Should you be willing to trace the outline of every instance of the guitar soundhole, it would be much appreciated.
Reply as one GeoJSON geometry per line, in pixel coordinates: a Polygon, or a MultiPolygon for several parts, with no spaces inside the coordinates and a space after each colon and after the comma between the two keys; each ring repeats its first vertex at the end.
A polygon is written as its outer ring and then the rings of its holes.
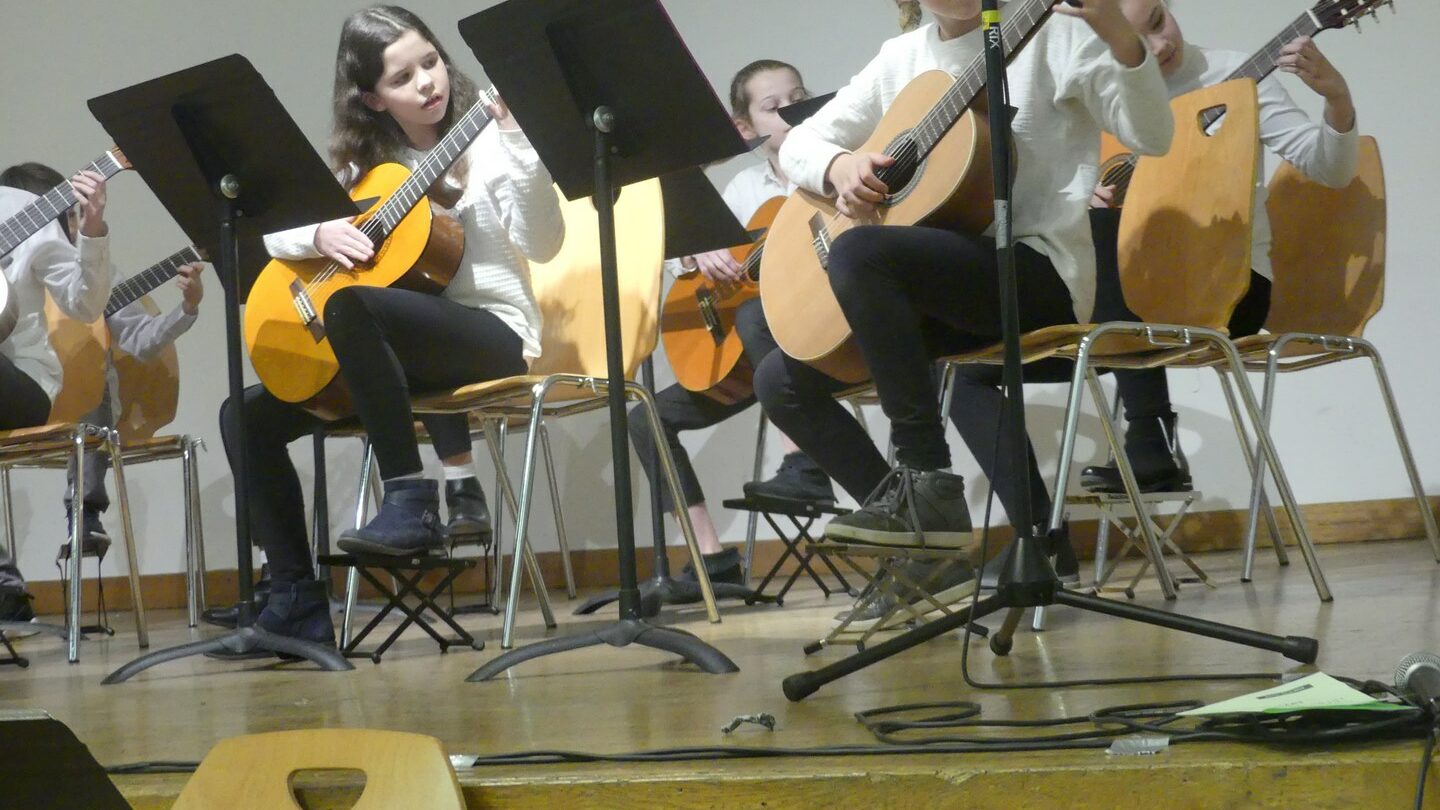
{"type": "Polygon", "coordinates": [[[886,146],[885,153],[895,159],[894,165],[881,170],[877,175],[889,188],[889,204],[896,204],[910,192],[910,186],[919,174],[924,164],[925,157],[920,154],[919,148],[908,132],[899,135],[886,146]]]}

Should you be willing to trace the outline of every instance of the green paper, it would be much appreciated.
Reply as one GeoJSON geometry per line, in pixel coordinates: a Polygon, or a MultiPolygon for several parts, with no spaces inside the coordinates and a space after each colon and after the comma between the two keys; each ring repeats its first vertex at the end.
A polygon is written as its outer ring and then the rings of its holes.
{"type": "Polygon", "coordinates": [[[1404,711],[1411,707],[1377,700],[1323,673],[1317,673],[1267,689],[1182,712],[1179,716],[1201,716],[1247,714],[1278,714],[1311,711],[1346,710],[1363,711],[1404,711]]]}

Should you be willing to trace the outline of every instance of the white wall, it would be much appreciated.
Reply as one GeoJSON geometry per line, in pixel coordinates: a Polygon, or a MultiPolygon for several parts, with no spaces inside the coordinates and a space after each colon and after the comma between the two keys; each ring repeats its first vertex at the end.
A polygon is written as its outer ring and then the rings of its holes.
{"type": "MultiPolygon", "coordinates": [[[[330,77],[340,22],[356,3],[265,0],[194,0],[116,4],[75,0],[0,0],[4,45],[0,52],[0,164],[37,159],[69,172],[110,143],[83,103],[91,97],[232,52],[247,55],[319,150],[327,134],[330,77]]],[[[1388,304],[1368,333],[1386,352],[1395,387],[1428,488],[1438,489],[1440,442],[1428,419],[1440,385],[1414,336],[1433,319],[1440,241],[1433,187],[1440,172],[1431,144],[1440,123],[1427,57],[1440,39],[1440,5],[1409,2],[1363,32],[1326,32],[1319,43],[1346,74],[1357,99],[1362,129],[1380,139],[1389,173],[1390,225],[1388,304]]],[[[702,67],[723,97],[733,70],[755,58],[774,57],[797,63],[815,92],[831,91],[849,77],[896,28],[889,0],[671,0],[666,4],[702,67]]],[[[1285,380],[1275,432],[1302,502],[1342,501],[1404,496],[1407,490],[1367,369],[1358,365],[1285,380]]],[[[202,319],[179,344],[184,392],[174,430],[205,436],[212,450],[201,459],[205,525],[212,568],[233,565],[232,485],[217,434],[216,411],[225,394],[222,307],[218,284],[209,277],[202,319]]],[[[1181,372],[1171,377],[1185,441],[1210,508],[1242,508],[1247,493],[1224,406],[1209,377],[1181,372]]],[[[577,418],[554,432],[573,543],[590,547],[613,545],[613,527],[609,483],[608,442],[599,416],[577,418]]],[[[123,175],[112,182],[110,210],[115,258],[121,276],[147,265],[184,244],[183,236],[136,175],[123,175]]],[[[1193,42],[1242,50],[1255,48],[1304,9],[1304,1],[1212,0],[1176,5],[1193,42]]],[[[162,466],[131,471],[132,502],[147,574],[182,570],[179,534],[181,499],[172,470],[162,466]]],[[[59,473],[17,474],[16,514],[23,570],[33,579],[53,579],[50,561],[64,530],[59,473]]],[[[736,494],[749,469],[755,415],[749,414],[686,439],[713,501],[736,494]]],[[[416,0],[410,6],[432,25],[464,70],[480,73],[457,34],[454,22],[492,1],[416,0]]],[[[1033,389],[1030,413],[1043,463],[1053,462],[1063,392],[1047,385],[1033,389]]],[[[332,510],[337,526],[354,504],[349,489],[358,465],[356,447],[331,442],[332,510]]],[[[721,530],[729,540],[744,536],[742,516],[719,514],[721,530]]],[[[307,488],[311,469],[309,443],[298,443],[293,451],[307,488]]],[[[539,547],[555,547],[548,519],[537,521],[539,547]]],[[[1306,108],[1319,109],[1313,93],[1288,81],[1306,108]]],[[[713,171],[719,183],[744,164],[743,160],[713,171]]],[[[960,448],[956,466],[968,475],[976,466],[960,448]]],[[[884,419],[873,412],[869,422],[883,441],[884,419]]],[[[1081,440],[1080,458],[1096,455],[1094,441],[1081,440]]],[[[158,296],[167,307],[179,299],[169,288],[158,296]]],[[[780,452],[773,437],[767,454],[772,468],[780,452]]],[[[983,493],[977,486],[971,498],[979,509],[983,493]]],[[[661,383],[670,377],[661,361],[661,383]]]]}

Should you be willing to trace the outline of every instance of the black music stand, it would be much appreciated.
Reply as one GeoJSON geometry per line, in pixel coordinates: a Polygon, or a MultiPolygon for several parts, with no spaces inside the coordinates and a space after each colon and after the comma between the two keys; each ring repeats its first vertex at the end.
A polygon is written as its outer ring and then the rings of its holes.
{"type": "MultiPolygon", "coordinates": [[[[664,256],[671,259],[744,244],[754,239],[737,220],[713,185],[699,168],[693,167],[661,176],[666,236],[664,256]]],[[[641,615],[648,618],[657,615],[662,605],[686,605],[702,601],[699,583],[672,578],[666,549],[660,493],[661,481],[651,481],[650,493],[654,555],[654,577],[638,585],[641,596],[641,615]]],[[[711,582],[715,599],[740,599],[750,603],[767,600],[745,585],[711,582]]],[[[590,598],[573,611],[574,615],[587,615],[619,598],[619,590],[611,590],[590,598]]],[[[655,391],[653,358],[647,358],[642,365],[642,382],[651,392],[655,391]]],[[[651,469],[659,470],[658,456],[652,459],[651,469]]]]}
{"type": "Polygon", "coordinates": [[[779,108],[777,112],[781,119],[792,127],[798,125],[825,106],[831,100],[835,97],[836,92],[826,94],[805,99],[779,108]]]}
{"type": "MultiPolygon", "coordinates": [[[[238,53],[89,100],[89,107],[193,244],[206,250],[213,257],[225,294],[230,399],[235,403],[243,402],[243,366],[240,331],[240,304],[268,258],[259,242],[264,234],[356,214],[356,209],[259,73],[238,53]]],[[[192,655],[214,653],[237,657],[273,651],[307,659],[329,672],[354,669],[337,650],[306,641],[274,635],[254,626],[251,541],[246,470],[248,466],[242,408],[230,408],[240,457],[235,459],[236,529],[240,589],[236,630],[219,637],[152,652],[117,669],[103,683],[119,683],[152,666],[192,655]]]]}
{"type": "Polygon", "coordinates": [[[468,680],[486,680],[527,659],[602,644],[621,647],[637,644],[676,653],[710,673],[739,671],[731,659],[692,634],[644,622],[636,571],[615,236],[614,190],[619,187],[743,153],[747,148],[657,0],[509,0],[459,22],[460,32],[502,94],[567,198],[594,197],[599,220],[609,386],[608,390],[621,587],[618,622],[577,635],[549,639],[505,653],[473,673],[468,680]]]}

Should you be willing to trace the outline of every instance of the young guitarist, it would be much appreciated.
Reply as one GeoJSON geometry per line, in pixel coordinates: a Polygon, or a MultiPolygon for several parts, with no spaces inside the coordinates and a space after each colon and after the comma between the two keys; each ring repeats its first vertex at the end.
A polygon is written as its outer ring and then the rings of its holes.
{"type": "MultiPolygon", "coordinates": [[[[502,102],[487,105],[497,125],[486,128],[438,186],[458,199],[453,208],[467,236],[458,274],[440,297],[394,288],[352,286],[333,295],[324,310],[324,325],[357,413],[371,440],[384,482],[383,504],[367,526],[343,533],[338,546],[356,553],[411,555],[441,548],[444,534],[489,534],[489,517],[473,467],[468,422],[464,415],[424,419],[445,469],[448,527],[440,526],[438,483],[423,477],[409,393],[522,374],[539,354],[540,314],[530,282],[528,261],[548,261],[563,243],[564,225],[551,177],[502,102]]],[[[394,6],[377,6],[352,13],[342,28],[335,72],[331,158],[343,181],[351,183],[383,161],[415,165],[478,100],[476,85],[457,70],[429,28],[411,12],[394,6]]],[[[266,551],[272,583],[269,600],[258,621],[268,631],[321,643],[335,643],[325,588],[313,578],[300,483],[285,446],[321,425],[320,419],[255,385],[244,392],[251,512],[256,540],[266,551]]],[[[266,237],[267,248],[275,258],[327,258],[348,268],[372,259],[376,246],[349,220],[337,220],[266,237]]],[[[221,421],[232,466],[239,450],[229,432],[228,400],[221,421]]]]}
{"type": "MultiPolygon", "coordinates": [[[[871,490],[861,510],[831,521],[825,534],[836,541],[902,548],[968,546],[971,524],[962,478],[952,473],[932,368],[935,358],[994,343],[1000,338],[1000,309],[993,237],[921,226],[865,226],[848,229],[829,247],[829,280],[872,375],[884,410],[891,421],[898,466],[892,470],[872,443],[855,441],[865,452],[833,452],[838,438],[861,431],[853,418],[816,389],[817,372],[790,358],[773,354],[756,372],[756,388],[768,414],[849,491],[871,490]]],[[[1073,5],[1055,4],[1053,14],[1009,65],[1009,86],[1018,163],[1013,193],[1021,330],[1087,320],[1094,302],[1095,264],[1086,211],[1094,181],[1100,131],[1109,130],[1137,152],[1152,154],[1166,151],[1174,128],[1160,71],[1114,0],[1084,0],[1073,5]]],[[[940,68],[954,74],[969,68],[982,53],[980,0],[920,0],[935,22],[885,42],[877,55],[827,107],[792,132],[781,154],[782,165],[802,188],[834,196],[842,213],[854,217],[870,212],[889,190],[875,173],[893,161],[882,154],[851,152],[866,140],[906,83],[923,71],[940,68]]]]}
{"type": "MultiPolygon", "coordinates": [[[[73,244],[57,221],[48,224],[5,256],[0,256],[0,266],[19,305],[19,319],[13,332],[0,344],[0,431],[44,425],[47,421],[53,400],[61,388],[62,369],[50,342],[44,310],[44,294],[48,291],[64,314],[91,323],[103,314],[113,272],[109,259],[108,226],[104,219],[106,193],[104,176],[92,171],[83,171],[69,180],[78,204],[78,221],[68,223],[69,232],[79,234],[73,244]]],[[[8,551],[0,548],[0,621],[29,621],[34,615],[25,583],[8,551]]],[[[0,222],[6,221],[35,199],[36,194],[0,185],[0,222]]]]}
{"type": "MultiPolygon", "coordinates": [[[[1275,63],[1280,70],[1297,76],[1325,100],[1322,122],[1314,122],[1296,105],[1275,76],[1258,83],[1259,136],[1263,145],[1315,181],[1331,187],[1343,187],[1353,179],[1358,158],[1358,131],[1355,108],[1345,78],[1306,36],[1286,43],[1275,63]]],[[[1172,409],[1164,369],[1115,372],[1128,426],[1124,445],[1142,491],[1163,491],[1191,488],[1190,474],[1176,436],[1176,415],[1172,409]]],[[[1164,0],[1120,0],[1125,16],[1142,36],[1158,62],[1172,97],[1223,81],[1248,61],[1249,55],[1188,44],[1175,17],[1164,0]]],[[[1228,331],[1235,337],[1257,334],[1267,317],[1272,274],[1269,256],[1271,233],[1266,207],[1265,171],[1257,172],[1252,239],[1251,286],[1232,316],[1228,331]]],[[[1095,189],[1093,218],[1097,243],[1112,245],[1118,233],[1119,211],[1109,208],[1114,187],[1101,186],[1095,189]]],[[[1097,491],[1123,492],[1118,468],[1108,464],[1082,470],[1082,485],[1097,491]]],[[[1134,320],[1123,304],[1116,271],[1101,274],[1101,306],[1116,313],[1108,319],[1134,320]]]]}
{"type": "MultiPolygon", "coordinates": [[[[119,376],[113,361],[114,346],[142,361],[148,360],[189,330],[196,320],[203,290],[199,275],[203,265],[193,264],[180,267],[178,285],[182,294],[182,303],[167,314],[150,314],[138,300],[105,317],[112,339],[112,354],[107,358],[106,387],[98,406],[79,421],[112,428],[119,413],[119,376]]],[[[90,452],[86,454],[82,499],[83,544],[86,552],[101,551],[110,544],[110,539],[99,516],[108,509],[109,499],[105,484],[105,477],[109,462],[108,453],[90,452]]],[[[37,163],[24,163],[9,168],[0,174],[0,185],[18,188],[39,195],[65,181],[54,168],[37,163]]],[[[74,520],[73,509],[75,483],[71,469],[65,500],[67,523],[74,520]]],[[[76,237],[68,220],[61,220],[60,225],[72,243],[76,237]]]]}
{"type": "MultiPolygon", "coordinates": [[[[768,199],[789,194],[795,187],[779,167],[779,150],[791,128],[777,114],[779,108],[808,98],[799,70],[785,62],[765,59],[748,64],[737,73],[731,83],[730,100],[736,126],[744,138],[768,138],[757,149],[765,160],[738,173],[721,194],[734,216],[744,224],[768,199]]],[[[722,547],[700,483],[687,452],[679,440],[679,432],[710,427],[749,408],[756,401],[753,395],[728,404],[675,383],[655,395],[660,421],[679,475],[681,486],[709,577],[714,581],[743,584],[743,565],[737,550],[722,547]]],[[[745,484],[746,493],[792,499],[834,502],[834,493],[829,480],[816,464],[784,436],[787,453],[776,475],[769,480],[745,484]]],[[[736,311],[735,326],[748,362],[754,367],[778,348],[767,326],[759,298],[744,302],[736,311]]],[[[716,284],[739,283],[743,269],[728,250],[719,250],[671,262],[671,269],[679,273],[698,272],[716,284]]],[[[653,486],[660,480],[652,466],[654,461],[652,431],[645,411],[634,409],[629,426],[641,463],[653,486]]],[[[674,508],[668,488],[661,487],[662,506],[669,513],[674,508]]],[[[688,563],[682,577],[695,577],[688,563]]]]}

